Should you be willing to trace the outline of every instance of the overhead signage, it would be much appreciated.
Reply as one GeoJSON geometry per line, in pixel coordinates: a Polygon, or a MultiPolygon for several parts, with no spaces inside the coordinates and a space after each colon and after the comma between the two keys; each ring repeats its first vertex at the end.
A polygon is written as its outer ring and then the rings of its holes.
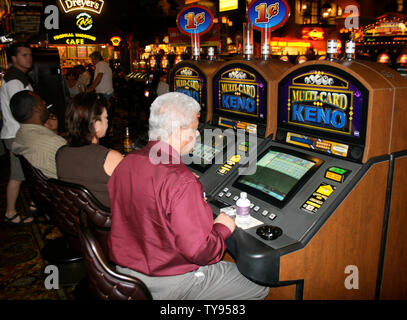
{"type": "Polygon", "coordinates": [[[325,36],[325,32],[323,28],[303,28],[302,33],[302,38],[304,39],[319,40],[323,40],[325,36]]]}
{"type": "Polygon", "coordinates": [[[185,34],[189,35],[191,34],[202,35],[208,31],[209,31],[213,24],[213,15],[209,9],[203,6],[197,5],[193,5],[185,8],[178,14],[177,19],[177,25],[180,31],[185,34]]]}
{"type": "Polygon", "coordinates": [[[100,14],[103,8],[104,2],[103,0],[59,0],[60,4],[64,11],[66,13],[74,11],[89,11],[98,14],[100,14]]]}
{"type": "Polygon", "coordinates": [[[95,43],[96,39],[96,37],[91,35],[80,33],[64,33],[60,34],[57,34],[52,37],[53,41],[53,43],[64,43],[68,45],[80,45],[89,43],[95,43]]]}
{"type": "MultiPolygon", "coordinates": [[[[66,12],[60,15],[60,27],[54,30],[52,29],[48,31],[49,35],[50,44],[82,45],[85,44],[92,44],[100,42],[105,34],[103,31],[103,24],[100,20],[105,18],[101,15],[104,4],[104,0],[59,0],[59,12],[66,12]]],[[[104,38],[103,42],[109,41],[109,38],[104,38]]]]}
{"type": "Polygon", "coordinates": [[[253,28],[259,31],[266,29],[272,31],[281,28],[285,24],[288,19],[290,15],[290,9],[288,3],[284,0],[255,0],[251,2],[248,8],[248,17],[252,24],[253,24],[253,28]]]}
{"type": "Polygon", "coordinates": [[[119,46],[120,43],[122,39],[118,36],[114,36],[110,38],[110,40],[115,47],[119,46]]]}
{"type": "Polygon", "coordinates": [[[219,0],[219,12],[222,12],[234,10],[238,9],[238,0],[219,0]]]}
{"type": "Polygon", "coordinates": [[[304,128],[321,130],[327,132],[339,134],[358,139],[363,136],[363,127],[364,105],[367,94],[363,94],[365,88],[350,81],[342,76],[326,70],[307,69],[307,71],[293,77],[288,76],[285,80],[280,83],[279,88],[280,107],[279,118],[281,123],[304,128]]]}
{"type": "Polygon", "coordinates": [[[85,12],[81,13],[76,16],[76,24],[78,27],[80,29],[84,31],[90,30],[92,28],[93,24],[92,16],[85,12]]]}

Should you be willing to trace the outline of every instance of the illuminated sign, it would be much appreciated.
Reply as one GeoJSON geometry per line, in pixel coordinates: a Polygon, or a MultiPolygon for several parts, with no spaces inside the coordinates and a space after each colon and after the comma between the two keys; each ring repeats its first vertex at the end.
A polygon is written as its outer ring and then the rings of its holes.
{"type": "Polygon", "coordinates": [[[304,39],[319,40],[323,40],[324,38],[325,33],[323,29],[321,28],[312,28],[314,29],[308,28],[304,28],[302,31],[302,38],[304,39]]]}
{"type": "Polygon", "coordinates": [[[193,34],[201,35],[208,31],[212,27],[213,23],[213,16],[211,12],[208,8],[198,5],[195,5],[184,8],[178,15],[177,18],[177,23],[179,30],[183,33],[188,35],[193,34]]]}
{"type": "Polygon", "coordinates": [[[241,69],[236,68],[236,69],[225,72],[222,76],[219,84],[220,88],[219,96],[220,100],[220,110],[226,111],[258,117],[258,104],[256,100],[258,89],[258,85],[254,82],[255,76],[241,69]]]}
{"type": "Polygon", "coordinates": [[[59,40],[61,40],[65,39],[65,44],[72,45],[76,45],[88,43],[89,42],[85,40],[89,40],[93,42],[97,41],[96,40],[96,37],[91,35],[79,33],[64,33],[62,34],[54,35],[52,40],[59,42],[59,40]]]}
{"type": "Polygon", "coordinates": [[[290,9],[288,3],[284,0],[256,0],[251,2],[250,6],[248,8],[248,16],[253,25],[253,28],[259,31],[266,29],[272,31],[277,29],[281,27],[285,24],[288,19],[290,15],[290,9]]]}
{"type": "Polygon", "coordinates": [[[176,70],[173,81],[172,91],[179,92],[183,93],[195,99],[197,102],[201,104],[202,109],[205,110],[206,106],[206,81],[202,75],[198,71],[193,68],[189,66],[184,66],[176,70]]]}
{"type": "Polygon", "coordinates": [[[120,42],[121,42],[121,38],[117,36],[113,36],[115,37],[110,38],[110,40],[115,47],[119,46],[120,42]]]}
{"type": "Polygon", "coordinates": [[[238,9],[238,0],[219,0],[219,12],[221,12],[233,10],[238,9]]]}
{"type": "Polygon", "coordinates": [[[266,98],[267,85],[264,79],[253,69],[241,64],[232,64],[220,70],[214,78],[213,83],[213,87],[214,111],[230,115],[234,114],[239,117],[244,117],[261,121],[265,121],[265,114],[267,105],[266,98]]]}
{"type": "Polygon", "coordinates": [[[76,17],[76,24],[79,28],[80,29],[84,31],[90,30],[92,28],[93,24],[92,16],[91,16],[87,13],[84,12],[79,14],[76,17]]]}
{"type": "Polygon", "coordinates": [[[74,11],[88,11],[100,14],[102,10],[104,4],[104,0],[59,0],[60,3],[65,13],[71,12],[74,11]]]}
{"type": "Polygon", "coordinates": [[[279,93],[280,105],[279,118],[281,123],[296,127],[298,131],[304,128],[322,130],[323,132],[340,134],[348,137],[352,139],[359,139],[364,136],[363,129],[364,108],[367,98],[366,90],[360,83],[349,81],[343,76],[327,70],[315,69],[312,67],[306,67],[306,72],[297,71],[294,76],[287,76],[279,85],[279,93]]]}
{"type": "Polygon", "coordinates": [[[310,42],[298,41],[271,41],[270,44],[271,47],[303,47],[308,48],[306,47],[311,47],[311,43],[310,42]]]}

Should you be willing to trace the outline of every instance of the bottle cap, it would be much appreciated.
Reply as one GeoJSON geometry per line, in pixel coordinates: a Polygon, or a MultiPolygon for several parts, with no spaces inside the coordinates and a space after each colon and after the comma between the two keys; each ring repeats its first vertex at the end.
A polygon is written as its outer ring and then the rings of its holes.
{"type": "Polygon", "coordinates": [[[247,193],[245,192],[241,192],[240,194],[240,198],[244,200],[245,199],[247,199],[247,193]]]}

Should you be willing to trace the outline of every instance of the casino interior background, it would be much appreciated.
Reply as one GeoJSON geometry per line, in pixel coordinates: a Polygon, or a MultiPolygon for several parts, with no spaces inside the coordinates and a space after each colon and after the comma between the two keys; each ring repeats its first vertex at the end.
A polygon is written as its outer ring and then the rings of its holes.
{"type": "MultiPolygon", "coordinates": [[[[33,45],[34,67],[31,75],[41,95],[56,106],[56,113],[62,125],[67,100],[64,73],[76,64],[90,64],[89,54],[98,49],[113,68],[116,93],[112,130],[104,143],[118,149],[122,148],[125,127],[129,127],[135,150],[146,143],[146,120],[160,75],[166,75],[171,91],[185,92],[199,101],[202,107],[199,129],[230,129],[230,137],[223,136],[212,145],[201,143],[191,156],[210,161],[219,154],[223,156],[221,165],[198,164],[189,166],[200,178],[214,211],[233,202],[239,191],[245,190],[253,200],[253,214],[259,223],[273,224],[273,228],[238,232],[228,243],[229,254],[225,258],[236,262],[241,272],[250,279],[274,287],[268,298],[292,299],[407,299],[406,245],[402,235],[406,224],[404,191],[406,180],[405,111],[407,64],[407,0],[382,0],[379,7],[375,0],[287,0],[292,15],[280,29],[273,31],[269,40],[270,53],[266,60],[262,51],[260,30],[253,30],[253,57],[244,56],[244,27],[246,7],[252,0],[230,1],[238,7],[223,7],[223,1],[195,0],[126,0],[104,1],[103,10],[87,11],[78,19],[78,12],[72,13],[60,0],[26,1],[0,0],[0,69],[2,76],[8,68],[7,48],[13,39],[29,41],[33,45]],[[176,22],[177,14],[188,4],[205,6],[213,15],[213,28],[200,37],[200,54],[192,58],[191,38],[180,31],[176,22]],[[287,184],[295,183],[293,189],[284,195],[269,191],[263,194],[267,187],[261,177],[240,180],[236,173],[253,159],[259,165],[281,166],[292,175],[287,184]],[[361,273],[361,291],[343,288],[344,266],[358,265],[361,273]],[[339,52],[336,62],[328,61],[327,40],[336,40],[339,52]],[[344,52],[347,40],[356,42],[355,54],[349,61],[344,52]],[[59,25],[53,29],[52,12],[44,10],[55,5],[59,13],[59,25]],[[240,156],[225,154],[226,147],[237,141],[240,156]],[[258,159],[249,152],[251,143],[256,143],[260,151],[258,159]],[[230,112],[239,103],[247,112],[230,112]],[[239,142],[238,129],[243,129],[246,133],[239,142]],[[345,21],[356,21],[360,22],[345,28],[345,21]],[[322,123],[309,125],[300,122],[316,122],[317,117],[322,123]],[[301,163],[294,171],[289,162],[301,163]]],[[[56,298],[67,299],[66,294],[60,292],[56,298]]]]}

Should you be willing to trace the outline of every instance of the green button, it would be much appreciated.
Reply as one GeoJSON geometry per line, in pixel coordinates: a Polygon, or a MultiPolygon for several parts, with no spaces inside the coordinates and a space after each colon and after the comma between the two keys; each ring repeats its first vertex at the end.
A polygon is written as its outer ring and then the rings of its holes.
{"type": "Polygon", "coordinates": [[[331,171],[339,174],[343,174],[347,172],[347,170],[335,167],[331,167],[330,169],[329,167],[329,171],[331,171]]]}

